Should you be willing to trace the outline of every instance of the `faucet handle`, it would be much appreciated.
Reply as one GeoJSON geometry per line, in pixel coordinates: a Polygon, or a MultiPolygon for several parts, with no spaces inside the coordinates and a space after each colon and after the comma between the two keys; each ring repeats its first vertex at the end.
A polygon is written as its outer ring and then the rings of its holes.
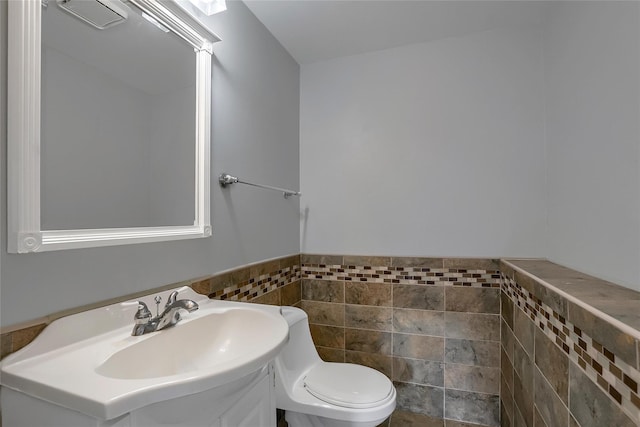
{"type": "Polygon", "coordinates": [[[151,319],[152,315],[152,314],[145,303],[141,301],[138,301],[138,309],[134,317],[134,319],[136,324],[142,324],[146,323],[151,319]]]}
{"type": "Polygon", "coordinates": [[[178,295],[178,291],[173,291],[169,296],[167,302],[166,301],[165,307],[167,307],[174,303],[177,299],[178,295]]]}

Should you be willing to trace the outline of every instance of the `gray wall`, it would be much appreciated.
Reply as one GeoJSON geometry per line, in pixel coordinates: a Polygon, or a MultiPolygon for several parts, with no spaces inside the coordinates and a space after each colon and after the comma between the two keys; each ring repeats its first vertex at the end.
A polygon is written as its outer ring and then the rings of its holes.
{"type": "Polygon", "coordinates": [[[640,112],[640,4],[636,2],[557,2],[550,9],[544,35],[546,106],[546,142],[548,234],[546,255],[550,260],[640,291],[640,112]]]}
{"type": "Polygon", "coordinates": [[[544,136],[544,106],[540,31],[534,27],[492,30],[303,65],[301,72],[301,184],[304,195],[302,207],[308,214],[302,228],[301,252],[408,256],[537,257],[543,256],[545,223],[544,136]],[[341,184],[326,192],[326,170],[341,184]]]}
{"type": "Polygon", "coordinates": [[[212,181],[212,238],[171,242],[61,251],[36,254],[7,254],[6,229],[6,55],[7,1],[0,2],[0,130],[1,162],[0,179],[1,250],[0,257],[1,325],[7,326],[61,310],[216,272],[249,263],[299,252],[299,199],[284,200],[278,193],[241,186],[223,190],[217,185],[216,176],[224,170],[244,178],[274,185],[297,188],[299,180],[298,143],[299,105],[299,66],[240,1],[228,1],[228,10],[205,21],[224,40],[215,45],[213,68],[212,181]]]}

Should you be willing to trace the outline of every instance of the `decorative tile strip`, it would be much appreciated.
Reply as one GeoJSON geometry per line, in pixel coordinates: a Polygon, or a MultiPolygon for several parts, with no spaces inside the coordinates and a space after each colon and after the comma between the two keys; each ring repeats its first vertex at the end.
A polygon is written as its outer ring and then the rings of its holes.
{"type": "Polygon", "coordinates": [[[610,396],[622,409],[629,416],[640,425],[640,372],[617,357],[609,349],[590,337],[528,291],[524,289],[509,277],[502,275],[502,291],[522,310],[527,314],[537,327],[545,333],[547,337],[566,353],[570,359],[578,365],[588,377],[610,396]]]}
{"type": "Polygon", "coordinates": [[[301,275],[302,279],[311,279],[376,283],[409,284],[420,285],[453,286],[500,288],[500,273],[496,270],[479,270],[444,268],[372,266],[338,265],[309,264],[303,264],[301,275]]]}
{"type": "Polygon", "coordinates": [[[209,295],[210,298],[245,302],[294,282],[300,280],[301,276],[299,264],[294,266],[267,273],[233,285],[217,291],[209,295]]]}

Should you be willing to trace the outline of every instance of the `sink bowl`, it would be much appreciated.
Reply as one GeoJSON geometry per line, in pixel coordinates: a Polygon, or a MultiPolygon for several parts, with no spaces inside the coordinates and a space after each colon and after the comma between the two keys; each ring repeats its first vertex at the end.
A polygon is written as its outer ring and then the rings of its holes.
{"type": "MultiPolygon", "coordinates": [[[[196,301],[200,308],[192,313],[183,312],[183,319],[173,327],[140,336],[131,336],[137,300],[108,306],[59,319],[48,326],[30,345],[0,361],[0,385],[103,420],[109,420],[151,404],[200,392],[229,384],[254,374],[271,361],[285,344],[288,336],[288,325],[280,313],[279,307],[227,301],[210,300],[187,287],[179,288],[179,299],[187,298],[196,301]]],[[[153,307],[153,294],[139,299],[153,307]]],[[[165,302],[172,290],[159,294],[165,302]]]]}
{"type": "Polygon", "coordinates": [[[131,345],[115,353],[95,369],[97,373],[104,376],[121,379],[142,379],[192,373],[219,368],[258,349],[269,347],[272,337],[265,325],[269,325],[271,316],[266,312],[245,308],[231,308],[224,311],[214,312],[169,329],[152,334],[146,339],[131,345]]]}

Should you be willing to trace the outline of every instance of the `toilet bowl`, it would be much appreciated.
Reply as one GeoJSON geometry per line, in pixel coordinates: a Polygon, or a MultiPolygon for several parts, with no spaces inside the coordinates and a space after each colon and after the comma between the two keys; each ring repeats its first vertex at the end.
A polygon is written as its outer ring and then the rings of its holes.
{"type": "Polygon", "coordinates": [[[290,427],[375,427],[390,416],[396,406],[396,391],[390,380],[380,372],[364,366],[355,364],[325,362],[320,359],[311,337],[307,315],[303,310],[292,307],[282,307],[282,313],[289,326],[289,340],[274,361],[276,378],[275,385],[276,407],[285,410],[285,418],[290,427]]]}

